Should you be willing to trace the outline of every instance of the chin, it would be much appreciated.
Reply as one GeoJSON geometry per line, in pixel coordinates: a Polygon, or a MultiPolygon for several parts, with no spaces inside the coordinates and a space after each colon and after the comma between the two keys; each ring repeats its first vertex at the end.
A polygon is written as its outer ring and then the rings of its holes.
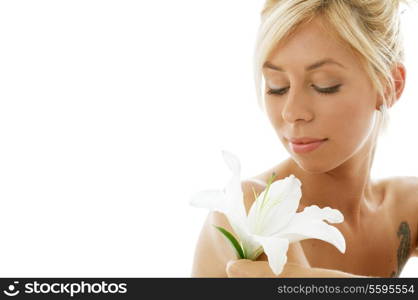
{"type": "Polygon", "coordinates": [[[312,174],[321,174],[326,172],[329,171],[330,168],[325,167],[320,161],[317,161],[313,163],[310,162],[300,161],[294,159],[296,163],[299,167],[300,168],[306,172],[312,174]]]}
{"type": "Polygon", "coordinates": [[[328,172],[338,167],[342,162],[333,158],[328,156],[317,157],[301,156],[296,156],[293,154],[291,154],[292,159],[299,168],[306,172],[310,174],[320,174],[328,172]]]}

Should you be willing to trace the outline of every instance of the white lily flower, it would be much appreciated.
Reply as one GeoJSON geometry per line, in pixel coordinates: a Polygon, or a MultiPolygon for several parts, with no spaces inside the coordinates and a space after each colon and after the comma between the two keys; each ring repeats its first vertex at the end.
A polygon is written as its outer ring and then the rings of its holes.
{"type": "Polygon", "coordinates": [[[345,253],[345,239],[337,228],[328,224],[324,220],[330,223],[341,223],[345,219],[340,211],[329,207],[321,208],[315,205],[307,207],[301,212],[296,213],[302,195],[300,180],[292,174],[285,178],[272,183],[273,177],[269,181],[266,189],[259,196],[253,195],[257,198],[252,205],[247,216],[244,204],[243,194],[241,186],[241,167],[239,159],[230,152],[222,150],[224,160],[232,172],[232,177],[223,190],[204,190],[193,195],[190,202],[191,206],[206,208],[213,211],[222,212],[227,218],[239,241],[235,239],[233,235],[221,227],[217,227],[231,242],[240,258],[255,260],[265,251],[272,271],[277,275],[281,273],[286,262],[289,243],[311,238],[319,239],[332,244],[341,252],[345,253]]]}

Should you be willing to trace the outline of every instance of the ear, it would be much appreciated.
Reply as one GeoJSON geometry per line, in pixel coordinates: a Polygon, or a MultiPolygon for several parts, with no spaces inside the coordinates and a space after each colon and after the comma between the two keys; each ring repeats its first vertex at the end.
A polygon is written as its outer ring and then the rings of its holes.
{"type": "MultiPolygon", "coordinates": [[[[395,97],[394,99],[390,99],[390,103],[388,103],[388,108],[392,107],[399,99],[401,96],[403,92],[405,86],[406,74],[406,70],[405,66],[401,63],[396,63],[394,67],[392,69],[392,75],[394,80],[395,86],[395,97]]],[[[381,96],[380,98],[380,102],[379,107],[382,102],[381,96]]],[[[389,92],[388,90],[386,96],[387,96],[389,92]]]]}

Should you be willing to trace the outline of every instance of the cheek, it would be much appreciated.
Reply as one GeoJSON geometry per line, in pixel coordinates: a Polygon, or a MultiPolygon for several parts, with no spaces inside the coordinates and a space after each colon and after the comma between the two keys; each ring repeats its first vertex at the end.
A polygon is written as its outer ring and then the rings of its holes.
{"type": "Polygon", "coordinates": [[[268,99],[266,99],[266,109],[267,115],[269,119],[271,124],[276,128],[278,128],[280,123],[281,117],[281,111],[282,109],[280,103],[276,101],[275,103],[268,99]]]}
{"type": "MultiPolygon", "coordinates": [[[[331,131],[330,133],[336,143],[347,149],[357,147],[363,143],[372,132],[375,120],[375,115],[373,108],[367,105],[349,105],[342,105],[340,109],[335,110],[333,116],[329,116],[330,120],[333,120],[329,126],[331,131]]],[[[365,99],[363,103],[367,103],[365,99]]]]}

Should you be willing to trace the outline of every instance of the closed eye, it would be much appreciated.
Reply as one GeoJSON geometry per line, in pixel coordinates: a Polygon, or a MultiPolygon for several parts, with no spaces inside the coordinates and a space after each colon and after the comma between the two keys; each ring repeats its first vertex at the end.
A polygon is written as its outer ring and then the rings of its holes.
{"type": "MultiPolygon", "coordinates": [[[[314,85],[312,85],[318,93],[323,94],[327,94],[325,95],[336,93],[340,90],[339,89],[342,85],[343,84],[338,84],[338,85],[331,87],[323,88],[319,88],[314,85]]],[[[285,91],[289,88],[284,88],[280,89],[269,89],[267,92],[267,94],[272,95],[270,94],[279,95],[284,95],[285,91]]]]}

